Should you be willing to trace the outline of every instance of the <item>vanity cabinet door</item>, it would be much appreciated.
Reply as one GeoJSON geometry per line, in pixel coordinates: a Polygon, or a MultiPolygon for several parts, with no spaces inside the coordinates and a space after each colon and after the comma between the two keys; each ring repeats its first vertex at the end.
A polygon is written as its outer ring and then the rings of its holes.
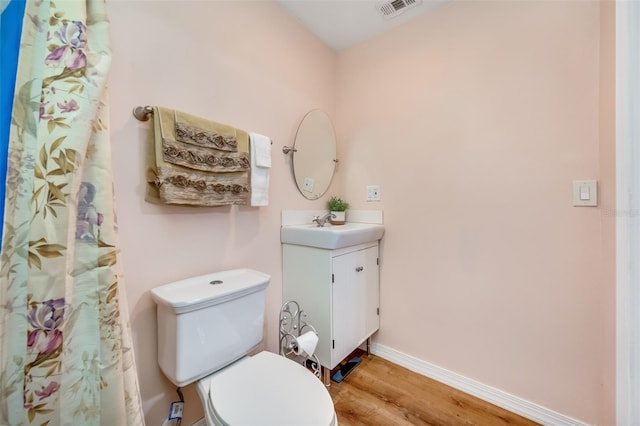
{"type": "Polygon", "coordinates": [[[345,358],[379,328],[378,308],[379,304],[379,283],[378,250],[377,246],[351,252],[333,257],[332,262],[332,273],[333,277],[332,290],[332,349],[331,366],[335,365],[345,358]]]}
{"type": "Polygon", "coordinates": [[[316,352],[322,366],[331,370],[376,331],[379,327],[378,307],[379,303],[379,283],[378,246],[377,242],[335,250],[330,250],[294,245],[283,244],[283,302],[294,300],[307,315],[304,319],[317,330],[319,339],[316,352]]]}
{"type": "Polygon", "coordinates": [[[378,248],[377,246],[364,251],[363,265],[364,269],[361,273],[366,281],[364,313],[365,322],[364,327],[364,336],[362,341],[366,340],[379,329],[379,259],[378,248]]]}

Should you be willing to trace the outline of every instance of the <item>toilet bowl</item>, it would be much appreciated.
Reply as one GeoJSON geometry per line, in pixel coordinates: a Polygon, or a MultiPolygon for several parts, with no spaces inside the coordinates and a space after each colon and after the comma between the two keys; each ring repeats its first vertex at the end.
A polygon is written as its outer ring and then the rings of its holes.
{"type": "Polygon", "coordinates": [[[322,382],[298,363],[270,352],[261,352],[251,357],[245,357],[226,368],[198,382],[197,387],[200,396],[205,405],[205,417],[208,425],[306,426],[319,425],[325,426],[337,424],[333,404],[330,396],[322,382]]]}
{"type": "Polygon", "coordinates": [[[265,295],[270,279],[269,275],[249,269],[238,269],[194,277],[154,288],[150,293],[157,304],[158,362],[164,374],[178,387],[196,382],[208,425],[303,426],[325,426],[338,425],[331,397],[322,382],[302,365],[284,357],[265,351],[248,356],[263,340],[265,295]]]}

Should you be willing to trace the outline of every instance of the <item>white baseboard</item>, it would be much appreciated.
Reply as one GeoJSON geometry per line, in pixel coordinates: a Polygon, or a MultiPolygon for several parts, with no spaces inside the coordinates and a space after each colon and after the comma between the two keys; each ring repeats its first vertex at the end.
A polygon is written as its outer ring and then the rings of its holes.
{"type": "Polygon", "coordinates": [[[371,353],[413,371],[457,389],[514,413],[544,425],[563,426],[586,426],[585,423],[500,390],[416,358],[380,344],[372,343],[371,348],[371,353]]]}

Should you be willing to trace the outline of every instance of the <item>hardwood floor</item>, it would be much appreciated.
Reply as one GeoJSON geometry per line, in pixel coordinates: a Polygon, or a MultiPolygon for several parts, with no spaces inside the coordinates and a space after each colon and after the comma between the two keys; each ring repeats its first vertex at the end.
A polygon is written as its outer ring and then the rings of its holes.
{"type": "Polygon", "coordinates": [[[329,390],[332,397],[340,426],[365,425],[431,425],[435,426],[464,425],[538,425],[536,423],[409,370],[373,355],[368,357],[364,354],[361,362],[340,384],[332,381],[329,390]]]}

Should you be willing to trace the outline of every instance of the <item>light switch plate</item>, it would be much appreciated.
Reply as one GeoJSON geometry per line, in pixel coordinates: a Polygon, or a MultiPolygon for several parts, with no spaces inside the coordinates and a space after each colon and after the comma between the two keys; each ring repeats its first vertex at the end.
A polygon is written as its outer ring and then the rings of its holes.
{"type": "Polygon", "coordinates": [[[597,191],[597,180],[573,180],[573,206],[597,206],[597,200],[598,196],[597,191]]]}

